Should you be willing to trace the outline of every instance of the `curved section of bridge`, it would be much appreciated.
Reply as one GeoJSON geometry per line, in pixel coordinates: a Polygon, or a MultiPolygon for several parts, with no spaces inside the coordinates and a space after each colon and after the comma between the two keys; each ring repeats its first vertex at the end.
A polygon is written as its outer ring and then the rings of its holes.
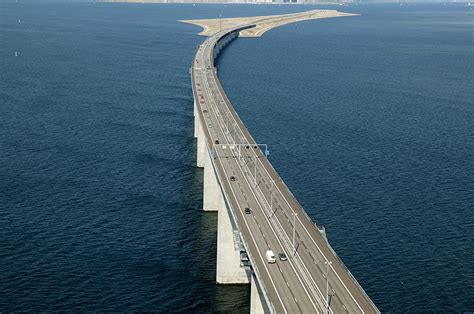
{"type": "Polygon", "coordinates": [[[204,183],[203,210],[218,211],[218,240],[216,282],[220,284],[252,284],[251,312],[304,313],[378,313],[376,307],[328,243],[325,235],[309,217],[267,159],[267,145],[255,142],[229,101],[218,79],[214,61],[218,54],[229,42],[238,37],[240,31],[252,28],[254,24],[236,26],[219,32],[204,41],[197,49],[191,70],[194,99],[195,133],[197,140],[197,165],[204,168],[204,183]],[[276,263],[269,263],[266,256],[267,250],[272,250],[276,255],[276,263]],[[278,253],[284,253],[289,259],[283,260],[278,257],[278,253]]]}

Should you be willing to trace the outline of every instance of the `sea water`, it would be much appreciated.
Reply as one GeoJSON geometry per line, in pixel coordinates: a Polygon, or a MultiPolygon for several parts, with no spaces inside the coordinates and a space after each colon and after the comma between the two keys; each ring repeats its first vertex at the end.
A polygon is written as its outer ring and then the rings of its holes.
{"type": "MultiPolygon", "coordinates": [[[[196,46],[204,39],[196,35],[200,28],[176,22],[185,19],[290,13],[315,8],[311,6],[179,5],[111,4],[50,1],[1,1],[0,14],[0,310],[66,311],[134,311],[249,312],[249,287],[215,286],[216,246],[216,214],[202,212],[202,170],[196,167],[193,127],[193,101],[188,71],[196,46]]],[[[272,30],[259,39],[239,39],[229,45],[218,61],[220,79],[234,106],[258,142],[270,144],[270,160],[314,221],[325,226],[330,243],[381,311],[473,311],[473,154],[472,11],[462,5],[390,5],[319,6],[362,14],[358,16],[297,23],[272,30]]]]}

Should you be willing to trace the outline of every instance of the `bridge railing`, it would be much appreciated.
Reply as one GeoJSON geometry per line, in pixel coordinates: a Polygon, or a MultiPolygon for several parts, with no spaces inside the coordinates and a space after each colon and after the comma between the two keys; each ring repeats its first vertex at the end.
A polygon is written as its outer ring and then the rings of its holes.
{"type": "MultiPolygon", "coordinates": [[[[238,123],[242,128],[240,131],[243,136],[249,144],[254,144],[256,143],[252,136],[248,130],[245,126],[229,100],[215,72],[212,72],[218,89],[225,103],[227,108],[231,113],[234,119],[240,123],[238,123]]],[[[300,208],[307,220],[319,230],[318,226],[303,208],[297,199],[280,176],[278,174],[273,166],[270,162],[266,162],[266,165],[268,165],[273,173],[276,174],[284,188],[288,193],[297,206],[300,208]]],[[[365,294],[365,291],[357,280],[350,271],[330,244],[326,237],[326,242],[328,247],[331,252],[335,257],[344,270],[352,280],[357,287],[361,292],[365,294]]],[[[372,301],[368,296],[367,298],[374,308],[376,308],[375,304],[372,301]]]]}
{"type": "MultiPolygon", "coordinates": [[[[213,47],[212,48],[213,58],[214,56],[213,64],[212,64],[214,67],[214,62],[216,58],[217,60],[218,54],[216,56],[214,53],[215,45],[217,44],[227,36],[230,34],[235,33],[239,33],[240,31],[256,27],[256,24],[249,24],[251,25],[242,26],[233,28],[229,30],[222,34],[222,36],[215,42],[213,47]]],[[[224,47],[227,45],[236,38],[238,37],[238,35],[230,41],[225,45],[222,47],[224,47]]]]}
{"type": "MultiPolygon", "coordinates": [[[[243,129],[241,129],[241,133],[246,139],[249,145],[256,144],[256,143],[248,130],[243,123],[235,110],[232,106],[218,79],[217,78],[217,74],[213,74],[219,90],[229,111],[232,113],[234,119],[239,122],[243,129]]],[[[272,172],[278,177],[279,181],[295,203],[300,208],[304,215],[307,220],[319,230],[319,227],[307,213],[283,180],[278,174],[270,162],[266,162],[266,164],[266,165],[270,167],[272,172]]],[[[352,280],[357,287],[362,293],[366,294],[365,291],[360,284],[356,279],[330,244],[327,238],[326,239],[327,246],[344,270],[352,280]]],[[[367,296],[367,298],[373,307],[376,308],[376,307],[372,300],[367,296]]],[[[260,162],[265,162],[265,161],[260,160],[260,162]]],[[[261,151],[259,152],[263,155],[261,151]]]]}
{"type": "MultiPolygon", "coordinates": [[[[211,162],[214,172],[218,178],[218,183],[225,200],[227,206],[231,209],[230,212],[234,221],[238,221],[235,212],[230,203],[230,198],[229,197],[221,185],[221,182],[224,182],[217,170],[218,166],[213,158],[211,158],[211,162]]],[[[257,268],[253,267],[253,270],[257,278],[259,279],[260,287],[263,292],[266,303],[267,306],[272,313],[275,313],[275,309],[272,302],[268,297],[268,292],[261,278],[263,278],[257,268]]],[[[195,73],[194,71],[195,57],[194,57],[190,73],[191,75],[192,85],[194,100],[199,100],[195,86],[195,73]]],[[[239,231],[240,238],[246,249],[250,260],[253,266],[257,264],[253,256],[250,252],[249,247],[242,236],[241,232],[239,231]]],[[[205,135],[206,139],[206,147],[208,153],[211,146],[212,148],[212,140],[206,129],[208,128],[204,128],[205,135]]],[[[201,109],[197,111],[198,117],[203,122],[204,120],[201,109]]],[[[195,56],[200,47],[201,46],[197,46],[195,56]]],[[[200,106],[199,101],[195,105],[200,106]]]]}
{"type": "MultiPolygon", "coordinates": [[[[222,187],[221,182],[224,182],[218,170],[217,160],[221,160],[218,158],[212,158],[212,156],[208,156],[211,158],[211,163],[213,167],[214,172],[218,178],[218,183],[222,193],[224,197],[226,208],[232,209],[228,212],[231,214],[233,220],[237,223],[238,219],[236,213],[231,204],[229,196],[224,188],[222,187]]],[[[259,280],[260,287],[263,292],[267,307],[268,307],[271,313],[276,313],[275,309],[272,302],[268,297],[268,292],[265,286],[260,273],[256,267],[252,267],[252,271],[254,272],[256,276],[259,280]]],[[[242,235],[241,231],[239,229],[239,235],[242,242],[245,248],[250,261],[252,265],[257,265],[255,260],[252,254],[249,246],[242,235]]],[[[210,152],[210,148],[208,146],[206,151],[210,152]]],[[[223,164],[219,165],[223,168],[223,164]]]]}
{"type": "MultiPolygon", "coordinates": [[[[256,143],[252,136],[243,123],[235,110],[231,104],[218,79],[215,70],[212,74],[217,86],[218,90],[222,97],[229,113],[230,113],[239,127],[239,130],[243,138],[251,145],[256,143]]],[[[278,174],[270,162],[266,161],[266,165],[269,166],[271,172],[277,176],[281,184],[289,195],[292,200],[301,210],[308,221],[318,229],[318,226],[306,212],[291,191],[286,184],[278,174]]],[[[254,27],[256,25],[249,25],[247,26],[234,28],[222,34],[220,38],[215,41],[211,50],[212,56],[212,66],[214,66],[214,61],[217,59],[218,55],[214,54],[214,49],[216,49],[216,45],[224,38],[230,34],[235,32],[239,32],[242,30],[254,27]]],[[[345,265],[329,243],[327,240],[327,246],[342,267],[362,293],[366,294],[364,290],[349,270],[345,265]]],[[[193,92],[195,100],[198,99],[197,93],[194,89],[194,66],[192,66],[191,74],[193,83],[193,92]]],[[[212,140],[207,133],[207,147],[212,147],[212,140]]],[[[258,278],[262,278],[258,272],[258,269],[253,269],[258,278]]],[[[248,255],[254,266],[255,261],[251,255],[248,255]]],[[[375,305],[369,297],[366,297],[373,306],[376,309],[375,305]]],[[[242,243],[248,248],[248,247],[241,234],[242,243]]],[[[210,159],[213,160],[213,166],[216,173],[218,176],[218,172],[215,167],[213,158],[210,159]]],[[[264,291],[266,297],[267,293],[263,284],[261,286],[264,291]]],[[[226,199],[228,199],[228,197],[224,190],[222,189],[226,199]]],[[[234,220],[236,218],[233,210],[231,210],[234,220]]],[[[195,56],[199,48],[197,45],[195,56]]],[[[268,304],[272,306],[268,299],[267,300],[268,304]]],[[[196,63],[193,59],[193,65],[196,63]]],[[[201,112],[198,113],[202,116],[201,112]]],[[[264,154],[260,151],[262,155],[264,154]]]]}

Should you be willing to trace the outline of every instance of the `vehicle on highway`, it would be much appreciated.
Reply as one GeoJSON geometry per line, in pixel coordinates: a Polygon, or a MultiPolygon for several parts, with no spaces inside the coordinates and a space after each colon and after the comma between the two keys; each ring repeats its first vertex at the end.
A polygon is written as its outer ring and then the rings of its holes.
{"type": "Polygon", "coordinates": [[[287,257],[285,253],[281,252],[280,253],[279,251],[278,256],[281,261],[286,261],[287,259],[287,257]]]}
{"type": "Polygon", "coordinates": [[[266,258],[269,264],[270,263],[275,263],[276,261],[275,256],[272,250],[267,250],[266,253],[266,258]]]}
{"type": "Polygon", "coordinates": [[[215,144],[219,144],[219,140],[217,138],[215,141],[215,144]]]}
{"type": "Polygon", "coordinates": [[[247,207],[244,209],[245,214],[251,214],[251,209],[247,207]]]}
{"type": "Polygon", "coordinates": [[[236,180],[235,176],[230,176],[230,181],[235,182],[233,181],[237,181],[236,180]]]}
{"type": "Polygon", "coordinates": [[[241,267],[245,267],[250,265],[250,262],[247,254],[245,250],[241,250],[240,253],[240,265],[241,267]]]}

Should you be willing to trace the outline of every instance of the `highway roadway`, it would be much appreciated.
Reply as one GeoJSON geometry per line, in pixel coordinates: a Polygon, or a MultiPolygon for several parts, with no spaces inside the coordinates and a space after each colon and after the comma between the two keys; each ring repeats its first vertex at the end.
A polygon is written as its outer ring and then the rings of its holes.
{"type": "Polygon", "coordinates": [[[269,307],[277,313],[330,313],[377,313],[378,310],[329,245],[271,165],[264,154],[265,145],[257,145],[228,100],[218,80],[213,58],[213,49],[219,39],[230,30],[224,30],[210,37],[200,45],[196,53],[192,69],[193,90],[199,116],[213,164],[226,198],[240,231],[254,270],[261,285],[270,302],[269,307]],[[275,264],[268,264],[265,254],[270,248],[275,253],[284,252],[288,257],[288,261],[277,260],[275,264]],[[244,208],[251,208],[251,214],[245,214],[244,208]]]}

